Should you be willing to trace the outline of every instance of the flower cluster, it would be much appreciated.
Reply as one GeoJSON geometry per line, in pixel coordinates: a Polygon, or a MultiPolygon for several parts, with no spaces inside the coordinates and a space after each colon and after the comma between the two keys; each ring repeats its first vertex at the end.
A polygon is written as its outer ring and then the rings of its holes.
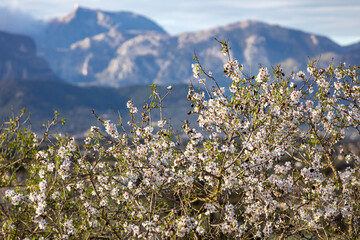
{"type": "Polygon", "coordinates": [[[199,239],[266,239],[274,237],[314,238],[318,239],[337,238],[355,239],[360,231],[360,199],[359,192],[360,160],[359,151],[346,145],[349,133],[358,137],[360,130],[360,84],[358,76],[358,67],[330,66],[325,69],[317,67],[315,62],[310,62],[306,74],[301,71],[286,78],[279,66],[271,74],[266,67],[260,67],[257,76],[249,77],[243,74],[243,66],[231,57],[227,42],[222,42],[222,52],[226,54],[227,61],[224,65],[224,76],[230,80],[229,88],[222,87],[210,73],[203,69],[197,57],[192,67],[194,77],[205,85],[205,89],[196,90],[190,85],[187,98],[192,108],[189,113],[197,116],[197,126],[184,119],[181,136],[174,132],[169,121],[162,115],[162,102],[174,87],[168,87],[168,94],[161,96],[152,85],[153,94],[140,115],[132,99],[126,103],[131,119],[125,127],[120,120],[117,126],[109,120],[98,117],[104,128],[93,126],[84,140],[77,143],[73,137],[57,135],[56,139],[49,138],[48,132],[38,139],[32,132],[19,126],[19,120],[8,121],[0,130],[1,148],[0,169],[0,184],[5,190],[4,198],[0,202],[0,238],[19,239],[87,239],[91,238],[126,239],[170,239],[174,238],[199,239]],[[20,179],[20,169],[24,169],[25,180],[20,179]],[[152,114],[156,110],[161,114],[152,114]]]}
{"type": "Polygon", "coordinates": [[[260,83],[264,81],[269,80],[270,76],[267,68],[265,67],[261,67],[259,70],[259,72],[256,78],[256,81],[260,83]]]}
{"type": "Polygon", "coordinates": [[[119,133],[118,132],[115,124],[114,123],[110,123],[110,120],[108,120],[104,122],[105,130],[110,136],[114,138],[118,138],[119,137],[119,133]]]}

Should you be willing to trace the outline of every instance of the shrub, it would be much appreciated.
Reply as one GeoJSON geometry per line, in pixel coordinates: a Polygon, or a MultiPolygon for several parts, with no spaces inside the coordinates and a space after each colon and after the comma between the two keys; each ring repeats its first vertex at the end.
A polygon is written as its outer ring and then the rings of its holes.
{"type": "MultiPolygon", "coordinates": [[[[48,129],[40,140],[27,127],[20,127],[20,118],[12,119],[1,127],[1,187],[4,193],[0,214],[1,237],[7,239],[31,239],[41,237],[45,239],[175,239],[179,238],[192,239],[265,239],[273,237],[285,238],[291,236],[302,238],[306,237],[354,239],[359,233],[359,154],[345,149],[342,145],[347,132],[359,133],[360,110],[359,105],[360,91],[357,66],[351,67],[344,64],[336,67],[331,64],[325,69],[317,67],[315,60],[310,62],[306,73],[300,72],[286,77],[279,65],[270,74],[267,68],[261,67],[257,76],[246,76],[236,59],[232,59],[227,42],[221,42],[223,52],[229,61],[224,66],[224,75],[231,81],[228,95],[226,88],[220,87],[214,76],[203,68],[195,55],[193,67],[194,76],[203,86],[204,91],[190,86],[187,97],[193,108],[189,113],[198,115],[198,127],[193,127],[188,121],[184,121],[183,131],[187,138],[186,144],[182,144],[180,135],[175,133],[162,113],[163,102],[172,89],[163,97],[158,93],[155,86],[149,103],[144,105],[141,115],[130,99],[127,104],[132,119],[124,124],[120,117],[118,125],[98,117],[105,128],[105,132],[93,125],[83,144],[78,143],[71,137],[57,135],[56,140],[48,137],[48,129]],[[348,165],[343,169],[337,168],[335,163],[339,154],[344,155],[348,165]],[[24,182],[17,180],[21,167],[26,175],[24,182]],[[152,119],[152,111],[160,111],[160,119],[152,119]],[[124,130],[127,123],[131,131],[124,130]],[[209,88],[209,82],[215,86],[209,88]]],[[[48,127],[57,121],[57,114],[48,127]]]]}

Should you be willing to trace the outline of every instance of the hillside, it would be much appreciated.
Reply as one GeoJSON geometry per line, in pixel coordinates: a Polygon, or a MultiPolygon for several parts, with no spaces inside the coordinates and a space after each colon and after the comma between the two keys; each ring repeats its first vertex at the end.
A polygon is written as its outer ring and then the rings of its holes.
{"type": "Polygon", "coordinates": [[[55,75],[50,68],[47,62],[43,59],[37,56],[35,43],[30,37],[16,34],[11,34],[6,32],[0,31],[0,79],[29,79],[33,78],[50,79],[55,79],[55,75]]]}
{"type": "MultiPolygon", "coordinates": [[[[2,32],[0,32],[0,80],[0,118],[1,122],[11,116],[13,110],[15,114],[25,107],[32,115],[31,120],[34,131],[39,131],[44,121],[52,118],[54,110],[60,112],[62,118],[66,118],[68,123],[60,130],[75,134],[81,134],[87,131],[91,125],[99,124],[96,119],[91,113],[93,109],[100,115],[115,121],[118,111],[127,123],[128,111],[126,107],[126,102],[130,99],[134,99],[134,103],[140,110],[144,103],[149,101],[149,96],[151,92],[148,85],[142,85],[120,88],[98,87],[82,87],[70,84],[64,81],[59,80],[51,70],[45,60],[37,56],[36,48],[34,42],[31,38],[24,36],[2,32]]],[[[174,126],[180,128],[181,123],[180,119],[186,116],[189,107],[186,101],[187,86],[179,84],[175,86],[165,105],[165,111],[166,115],[174,120],[174,126]],[[172,111],[176,108],[177,111],[172,111]]],[[[166,87],[159,87],[159,91],[166,92],[166,87]]],[[[158,121],[158,114],[154,113],[154,121],[158,121]]]]}
{"type": "MultiPolygon", "coordinates": [[[[120,113],[125,124],[129,120],[126,106],[126,102],[130,99],[134,99],[134,104],[141,110],[144,103],[149,102],[149,98],[151,91],[148,86],[142,86],[118,88],[90,87],[80,87],[61,82],[34,79],[25,81],[13,80],[0,81],[0,118],[1,122],[11,116],[12,110],[16,113],[25,107],[31,114],[31,123],[35,131],[41,131],[43,122],[52,118],[55,109],[60,113],[60,117],[67,120],[67,124],[57,130],[71,134],[82,135],[87,132],[92,125],[101,125],[92,114],[93,108],[98,115],[117,122],[118,113],[120,113]]],[[[171,119],[174,127],[180,129],[182,124],[181,120],[185,120],[186,114],[190,107],[186,100],[186,96],[188,88],[186,85],[176,85],[164,104],[164,115],[171,119]]],[[[159,115],[156,110],[153,115],[154,121],[159,121],[159,115]]],[[[159,91],[163,93],[167,91],[165,87],[160,87],[159,91]]],[[[138,120],[142,119],[139,112],[138,120]]]]}

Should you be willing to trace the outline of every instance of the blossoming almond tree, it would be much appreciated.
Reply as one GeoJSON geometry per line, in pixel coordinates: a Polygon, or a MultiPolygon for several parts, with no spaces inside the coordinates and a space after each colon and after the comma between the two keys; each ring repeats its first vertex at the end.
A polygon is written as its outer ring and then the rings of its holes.
{"type": "Polygon", "coordinates": [[[20,149],[19,140],[8,141],[15,136],[25,136],[28,155],[15,164],[9,160],[12,153],[1,154],[1,171],[8,171],[12,177],[1,176],[1,187],[6,189],[0,212],[1,236],[6,239],[29,239],[42,237],[48,239],[266,239],[274,236],[283,239],[291,236],[300,238],[304,237],[354,239],[359,235],[359,153],[343,151],[349,166],[341,171],[335,164],[338,149],[347,131],[359,133],[360,110],[359,106],[360,92],[357,66],[351,67],[331,65],[325,69],[317,67],[315,62],[310,62],[306,73],[302,72],[286,77],[280,66],[274,68],[271,75],[267,68],[261,67],[257,76],[249,77],[242,73],[242,66],[231,56],[227,42],[221,42],[223,52],[228,60],[224,67],[224,74],[229,82],[229,89],[221,88],[212,73],[206,71],[196,56],[193,66],[194,77],[203,85],[203,90],[196,90],[190,85],[187,97],[193,108],[190,113],[198,115],[197,125],[184,121],[183,130],[188,139],[184,146],[162,114],[163,101],[173,88],[163,97],[153,85],[150,103],[144,106],[141,115],[130,99],[127,105],[131,119],[126,124],[120,119],[117,125],[105,119],[98,117],[105,127],[105,133],[98,127],[92,127],[82,146],[74,138],[58,136],[56,141],[47,139],[47,132],[40,141],[25,129],[12,130],[11,124],[1,128],[2,150],[13,144],[18,144],[14,151],[19,154],[20,149]],[[20,164],[27,170],[26,184],[16,181],[16,167],[20,164]],[[160,111],[160,119],[153,119],[152,111],[160,111]],[[126,131],[125,125],[129,125],[131,131],[126,131]]]}

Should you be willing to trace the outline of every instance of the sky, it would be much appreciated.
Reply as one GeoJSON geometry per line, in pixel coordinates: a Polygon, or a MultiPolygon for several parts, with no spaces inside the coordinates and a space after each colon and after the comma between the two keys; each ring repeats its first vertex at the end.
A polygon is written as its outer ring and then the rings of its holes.
{"type": "Polygon", "coordinates": [[[76,4],[85,7],[113,11],[129,11],[143,15],[155,21],[169,33],[174,34],[204,30],[218,26],[222,26],[239,21],[250,20],[256,20],[317,34],[326,36],[343,46],[360,41],[360,0],[160,0],[36,0],[0,0],[0,30],[16,29],[25,30],[40,23],[32,19],[44,20],[65,15],[73,9],[76,4]]]}

